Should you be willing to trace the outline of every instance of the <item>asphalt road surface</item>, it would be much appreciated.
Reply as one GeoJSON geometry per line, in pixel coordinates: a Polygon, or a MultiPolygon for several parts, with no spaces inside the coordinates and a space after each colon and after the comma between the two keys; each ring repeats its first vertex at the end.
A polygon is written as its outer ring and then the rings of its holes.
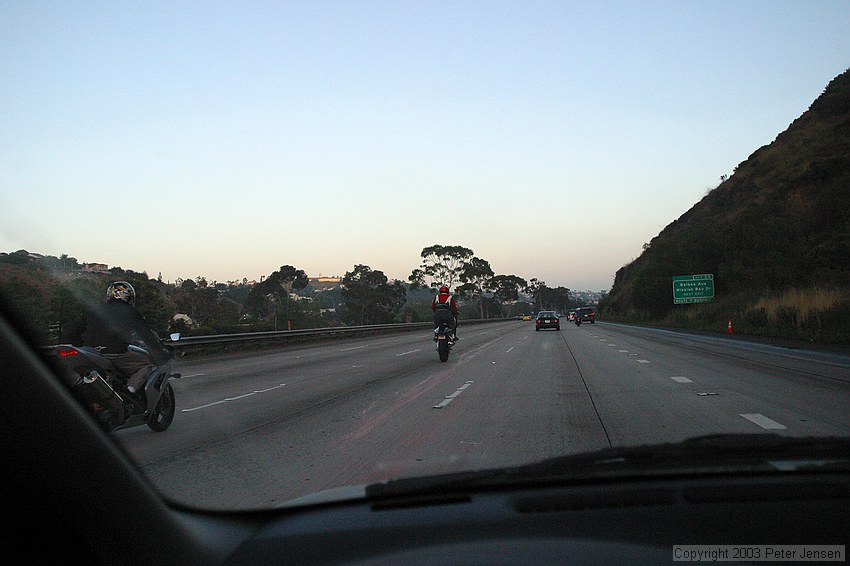
{"type": "Polygon", "coordinates": [[[850,434],[850,357],[603,323],[561,326],[561,330],[534,331],[533,323],[514,321],[460,327],[460,339],[447,363],[440,363],[428,330],[211,358],[179,359],[174,366],[184,377],[173,382],[179,410],[169,430],[157,434],[142,426],[115,434],[156,486],[176,501],[209,508],[235,509],[276,506],[288,500],[325,489],[412,476],[526,463],[549,457],[616,446],[678,441],[705,434],[771,432],[794,436],[850,434]]]}

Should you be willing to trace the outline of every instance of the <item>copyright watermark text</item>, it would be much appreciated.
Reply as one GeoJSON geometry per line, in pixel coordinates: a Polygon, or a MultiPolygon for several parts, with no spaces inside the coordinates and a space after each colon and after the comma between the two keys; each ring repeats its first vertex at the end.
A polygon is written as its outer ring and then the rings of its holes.
{"type": "Polygon", "coordinates": [[[837,562],[842,562],[846,560],[845,545],[674,545],[673,550],[673,561],[682,562],[724,562],[745,561],[752,562],[756,561],[837,562]]]}

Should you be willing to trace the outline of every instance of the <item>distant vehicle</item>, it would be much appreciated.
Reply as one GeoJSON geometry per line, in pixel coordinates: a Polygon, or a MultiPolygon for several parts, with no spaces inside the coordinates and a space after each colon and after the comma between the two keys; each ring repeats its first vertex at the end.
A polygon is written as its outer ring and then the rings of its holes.
{"type": "Polygon", "coordinates": [[[538,331],[542,328],[553,328],[559,331],[560,327],[560,320],[557,313],[553,311],[540,311],[536,318],[535,330],[538,331]]]}
{"type": "Polygon", "coordinates": [[[595,309],[591,307],[582,307],[575,310],[575,317],[580,319],[583,322],[587,322],[594,323],[595,319],[596,313],[595,309]]]}
{"type": "Polygon", "coordinates": [[[573,322],[575,319],[575,311],[570,311],[568,314],[567,319],[568,317],[568,321],[573,322]]]}

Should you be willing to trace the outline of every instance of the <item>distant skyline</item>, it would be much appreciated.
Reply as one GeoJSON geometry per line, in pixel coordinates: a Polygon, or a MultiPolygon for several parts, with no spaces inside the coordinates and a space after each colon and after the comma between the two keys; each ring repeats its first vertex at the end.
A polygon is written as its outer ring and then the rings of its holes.
{"type": "Polygon", "coordinates": [[[210,2],[75,3],[44,1],[0,3],[0,219],[0,251],[26,250],[126,268],[169,279],[202,277],[218,281],[258,279],[288,263],[312,275],[343,275],[360,263],[403,281],[419,264],[421,249],[434,244],[466,246],[496,271],[578,290],[610,290],[616,270],[640,255],[643,245],[695,204],[756,149],[770,143],[809,107],[832,79],[850,66],[850,3],[844,0],[532,2],[210,2]]]}

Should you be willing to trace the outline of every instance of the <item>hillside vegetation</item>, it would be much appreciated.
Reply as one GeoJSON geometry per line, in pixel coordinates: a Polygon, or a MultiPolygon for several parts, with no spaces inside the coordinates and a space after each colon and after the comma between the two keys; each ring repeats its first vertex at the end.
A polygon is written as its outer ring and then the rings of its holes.
{"type": "Polygon", "coordinates": [[[761,148],[736,167],[734,174],[649,242],[641,256],[618,271],[611,291],[601,311],[609,319],[708,330],[726,330],[731,319],[736,333],[781,337],[828,343],[850,343],[850,69],[832,80],[819,98],[772,143],[761,148]],[[672,276],[713,273],[715,282],[715,302],[705,304],[673,305],[672,276]]]}

